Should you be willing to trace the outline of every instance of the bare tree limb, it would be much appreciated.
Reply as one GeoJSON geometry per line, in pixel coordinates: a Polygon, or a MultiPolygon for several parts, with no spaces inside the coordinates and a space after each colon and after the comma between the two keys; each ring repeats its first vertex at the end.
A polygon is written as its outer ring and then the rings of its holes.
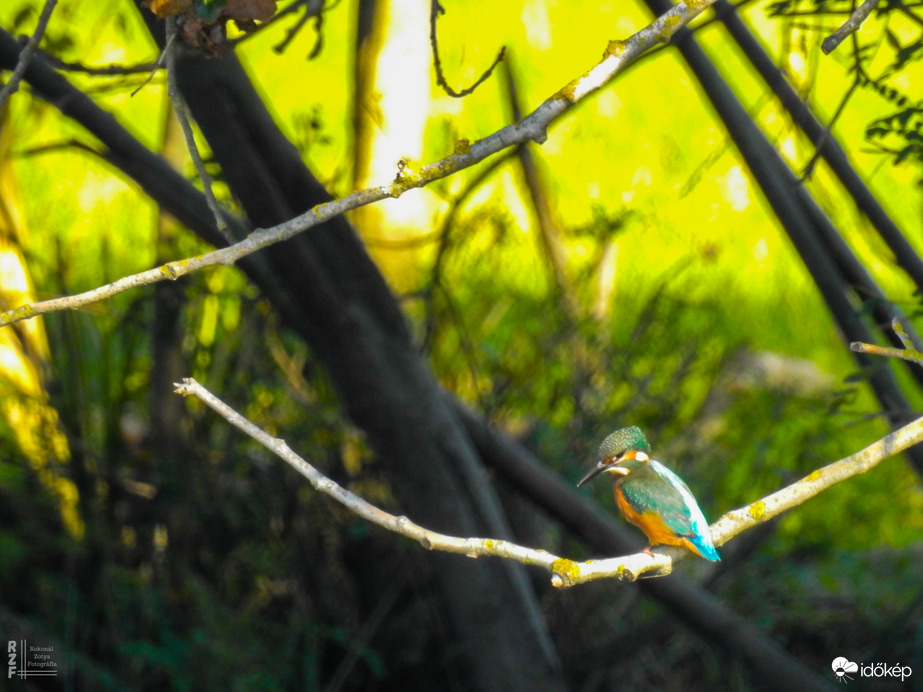
{"type": "Polygon", "coordinates": [[[2,108],[9,96],[16,92],[28,66],[29,61],[37,50],[51,17],[58,0],[46,0],[35,30],[29,39],[25,47],[20,54],[18,62],[9,81],[0,90],[0,108],[2,108]]]}
{"type": "MultiPolygon", "coordinates": [[[[315,27],[317,36],[314,47],[308,57],[309,60],[316,58],[321,52],[323,45],[323,35],[322,30],[325,6],[322,0],[298,0],[280,11],[271,19],[262,24],[243,38],[256,33],[285,15],[303,6],[305,11],[296,21],[295,25],[286,30],[286,37],[272,48],[276,54],[282,54],[296,37],[304,26],[313,17],[316,21],[315,27]]],[[[235,39],[232,43],[235,44],[242,39],[235,39]]]]}
{"type": "Polygon", "coordinates": [[[500,51],[493,62],[472,85],[459,91],[455,91],[448,83],[444,74],[438,47],[437,24],[438,16],[444,14],[445,10],[437,0],[432,0],[430,15],[430,41],[433,57],[433,61],[437,82],[450,97],[461,98],[472,93],[475,89],[489,77],[497,66],[503,60],[505,53],[505,47],[501,47],[500,51]]]}
{"type": "Polygon", "coordinates": [[[923,365],[923,353],[912,348],[904,349],[900,349],[892,347],[886,347],[860,342],[852,342],[849,349],[855,352],[897,358],[923,365]]]}
{"type": "MultiPolygon", "coordinates": [[[[530,203],[535,214],[545,255],[550,265],[554,279],[569,315],[575,318],[581,314],[580,304],[576,296],[567,271],[567,259],[561,231],[555,220],[548,194],[529,146],[517,147],[517,151],[530,203]]],[[[510,106],[514,122],[521,117],[519,93],[514,72],[514,67],[509,60],[505,65],[506,81],[510,106]]]]}
{"type": "Polygon", "coordinates": [[[775,517],[787,510],[799,505],[823,491],[849,478],[867,472],[882,461],[923,441],[923,418],[919,418],[858,452],[814,471],[802,479],[745,507],[729,512],[711,525],[711,532],[716,544],[721,545],[741,532],[775,517]]]}
{"type": "MultiPolygon", "coordinates": [[[[229,422],[287,462],[310,482],[315,489],[330,496],[361,517],[383,528],[415,540],[427,549],[460,554],[470,557],[495,556],[514,560],[523,564],[542,567],[550,572],[552,586],[563,588],[602,578],[611,578],[626,582],[672,573],[673,562],[687,558],[689,552],[679,548],[658,547],[652,556],[644,552],[607,559],[578,562],[542,550],[519,545],[505,540],[472,537],[464,538],[431,531],[413,522],[408,517],[389,514],[334,482],[297,454],[282,439],[271,436],[222,401],[191,377],[176,386],[177,394],[196,397],[229,422]]],[[[868,471],[882,461],[923,440],[923,418],[920,418],[858,452],[815,471],[804,478],[747,506],[727,513],[710,526],[715,545],[723,545],[735,536],[803,503],[823,491],[847,479],[868,471]]]]}
{"type": "Polygon", "coordinates": [[[39,53],[44,61],[58,70],[81,73],[93,76],[122,76],[140,74],[147,74],[157,70],[162,66],[160,60],[152,62],[130,65],[114,64],[98,66],[92,66],[77,62],[70,62],[62,60],[54,54],[39,48],[39,53]]]}
{"type": "Polygon", "coordinates": [[[891,327],[902,343],[905,349],[912,349],[919,351],[923,348],[923,344],[918,334],[912,330],[907,331],[897,317],[893,317],[891,327]]]}
{"type": "Polygon", "coordinates": [[[168,81],[168,95],[183,132],[188,150],[196,170],[201,180],[206,201],[215,218],[218,230],[225,236],[229,244],[233,244],[235,239],[231,235],[223,216],[223,212],[213,192],[212,179],[206,169],[196,143],[194,134],[188,116],[186,106],[177,84],[176,69],[176,53],[178,49],[178,43],[175,39],[178,31],[176,17],[172,15],[166,18],[166,27],[168,42],[165,50],[168,81]]]}
{"type": "Polygon", "coordinates": [[[391,197],[397,198],[409,189],[418,188],[472,166],[509,147],[532,141],[543,143],[547,138],[547,128],[574,105],[605,85],[654,45],[665,42],[716,0],[684,0],[625,41],[610,41],[599,63],[555,93],[521,121],[511,124],[476,142],[457,147],[453,154],[415,170],[402,166],[391,183],[358,191],[334,201],[318,205],[304,213],[272,228],[255,230],[249,237],[230,247],[164,265],[76,295],[23,305],[0,314],[0,327],[42,314],[64,309],[74,309],[136,287],[167,279],[174,279],[204,267],[219,264],[229,265],[260,249],[285,240],[337,215],[391,197]]]}
{"type": "Polygon", "coordinates": [[[918,364],[923,366],[923,353],[914,342],[912,335],[907,332],[896,317],[892,321],[892,329],[897,335],[903,344],[904,348],[883,347],[878,345],[861,342],[851,342],[849,348],[855,352],[897,358],[918,364]]]}
{"type": "Polygon", "coordinates": [[[847,37],[858,29],[878,3],[881,0],[865,0],[859,7],[855,9],[845,23],[837,30],[823,41],[821,47],[823,52],[828,55],[840,45],[847,37]]]}

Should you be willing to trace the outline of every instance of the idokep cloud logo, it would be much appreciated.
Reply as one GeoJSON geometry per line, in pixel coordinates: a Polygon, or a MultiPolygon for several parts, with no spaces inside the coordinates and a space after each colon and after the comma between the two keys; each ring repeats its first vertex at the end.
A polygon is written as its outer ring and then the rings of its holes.
{"type": "Polygon", "coordinates": [[[834,672],[837,677],[838,682],[847,682],[854,679],[849,674],[858,672],[858,664],[850,661],[843,657],[836,657],[831,664],[834,672]]]}
{"type": "Polygon", "coordinates": [[[912,667],[899,664],[890,664],[881,662],[857,664],[843,657],[837,657],[832,662],[831,666],[838,682],[847,683],[855,679],[856,674],[864,678],[892,678],[904,681],[912,675],[912,667]]]}

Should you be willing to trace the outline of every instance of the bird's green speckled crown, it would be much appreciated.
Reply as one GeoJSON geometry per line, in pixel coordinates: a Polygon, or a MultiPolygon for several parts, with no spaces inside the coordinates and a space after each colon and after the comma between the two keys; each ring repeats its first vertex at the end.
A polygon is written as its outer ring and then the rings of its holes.
{"type": "Polygon", "coordinates": [[[598,460],[605,460],[619,455],[629,450],[635,450],[651,454],[651,448],[643,432],[636,426],[630,426],[617,430],[605,438],[598,448],[598,460]]]}

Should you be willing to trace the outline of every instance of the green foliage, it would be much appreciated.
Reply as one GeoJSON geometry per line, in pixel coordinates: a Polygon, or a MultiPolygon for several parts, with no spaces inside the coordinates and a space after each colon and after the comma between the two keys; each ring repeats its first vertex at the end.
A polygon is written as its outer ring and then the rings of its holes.
{"type": "MultiPolygon", "coordinates": [[[[307,488],[293,472],[194,401],[183,402],[178,431],[156,426],[171,406],[155,396],[158,345],[171,348],[185,374],[219,387],[221,396],[333,476],[382,506],[394,507],[386,476],[342,414],[318,365],[236,270],[219,267],[169,286],[172,296],[148,288],[120,296],[91,311],[48,317],[52,399],[75,456],[66,471],[77,482],[88,535],[82,544],[65,537],[50,497],[0,429],[0,587],[3,608],[23,614],[73,652],[80,687],[106,689],[317,689],[345,677],[344,688],[457,689],[454,653],[427,574],[428,555],[349,517],[307,488]],[[159,344],[160,308],[177,301],[178,337],[159,344]],[[161,445],[169,432],[184,443],[161,445]]],[[[676,117],[699,109],[696,92],[666,50],[560,123],[536,155],[567,253],[563,282],[551,271],[513,157],[472,191],[468,172],[435,187],[456,216],[414,260],[422,276],[406,309],[441,382],[533,446],[549,465],[576,481],[604,435],[625,423],[644,427],[656,455],[686,478],[710,520],[864,446],[887,429],[796,255],[765,215],[722,131],[708,116],[676,117]],[[760,375],[765,352],[781,357],[797,384],[760,375]],[[806,360],[818,386],[804,387],[806,360]]],[[[758,537],[718,583],[720,594],[792,642],[827,636],[812,652],[862,644],[839,634],[854,612],[865,627],[883,630],[911,608],[912,552],[895,550],[919,541],[923,506],[918,480],[900,458],[797,509],[758,537]]],[[[184,232],[159,235],[155,208],[95,157],[61,143],[87,137],[35,100],[13,99],[16,120],[27,124],[15,168],[26,195],[30,268],[41,295],[81,291],[153,264],[155,257],[196,255],[203,246],[184,232]]],[[[613,637],[639,664],[612,677],[613,685],[731,687],[744,679],[647,602],[635,608],[625,590],[594,586],[581,593],[547,596],[548,616],[561,647],[587,652],[613,637]]],[[[341,84],[351,64],[350,14],[334,11],[324,15],[328,49],[320,62],[280,64],[269,52],[271,31],[246,43],[251,67],[292,139],[332,188],[346,187],[348,89],[322,89],[308,97],[292,83],[341,84]]],[[[549,17],[522,27],[520,89],[533,106],[595,60],[613,31],[636,28],[622,8],[577,3],[546,7],[549,17]],[[561,26],[554,51],[537,48],[536,36],[561,26]]],[[[149,61],[155,53],[135,17],[114,3],[63,3],[45,46],[65,58],[94,64],[149,61]]],[[[899,71],[918,69],[919,43],[893,35],[894,63],[862,85],[897,112],[873,117],[868,107],[850,119],[901,162],[921,162],[914,72],[899,90],[899,71]]],[[[430,160],[507,122],[491,80],[449,115],[434,107],[425,138],[430,160]]],[[[151,88],[126,96],[146,75],[117,78],[102,88],[88,76],[70,76],[154,147],[162,142],[161,95],[151,88]]],[[[911,289],[832,192],[825,200],[864,258],[901,303],[912,305],[911,289]]],[[[486,54],[507,40],[473,11],[448,13],[448,21],[476,21],[486,54]]],[[[539,545],[573,557],[583,551],[555,526],[538,534],[539,545]]],[[[465,67],[468,47],[444,25],[447,68],[465,67]]],[[[35,2],[0,9],[23,32],[35,21],[35,2]]],[[[900,178],[886,178],[884,194],[916,214],[900,178]]],[[[521,26],[518,8],[491,5],[495,27],[521,26]]],[[[745,69],[728,76],[753,101],[762,96],[745,69]]],[[[794,1],[771,6],[781,16],[800,8],[794,1]]],[[[599,666],[611,665],[609,646],[594,655],[599,666]]],[[[612,504],[603,484],[593,489],[604,507],[612,504]]],[[[810,3],[819,12],[835,3],[810,3]]]]}
{"type": "MultiPolygon", "coordinates": [[[[602,315],[575,315],[564,305],[534,237],[521,235],[504,211],[481,207],[446,233],[431,300],[431,357],[441,378],[491,412],[492,418],[520,435],[563,475],[577,480],[593,462],[597,443],[615,427],[636,423],[646,431],[656,457],[669,464],[690,484],[709,519],[755,500],[863,447],[885,431],[885,426],[865,414],[876,409],[845,351],[819,356],[839,377],[795,355],[825,350],[815,340],[831,333],[823,324],[788,323],[765,296],[784,297],[792,315],[822,315],[810,292],[766,271],[763,281],[744,286],[711,255],[692,256],[651,279],[654,260],[639,267],[621,263],[614,279],[614,301],[602,315]],[[778,344],[781,352],[761,351],[768,343],[778,344]]],[[[877,613],[863,606],[861,616],[869,628],[881,628],[907,604],[907,581],[912,571],[893,549],[918,545],[923,525],[923,493],[911,468],[894,458],[869,474],[824,493],[770,526],[732,542],[723,552],[729,565],[744,560],[746,576],[738,578],[735,566],[723,578],[734,585],[718,592],[786,641],[825,636],[825,628],[842,626],[843,610],[862,600],[864,587],[899,605],[877,613]],[[842,591],[852,575],[880,556],[879,578],[861,577],[852,591],[842,591]],[[816,613],[818,625],[808,625],[798,613],[816,613]],[[880,576],[900,565],[895,584],[880,576]],[[817,584],[818,573],[834,582],[817,584]],[[776,608],[756,608],[760,599],[776,608]]],[[[552,631],[568,633],[568,645],[581,652],[582,669],[611,670],[613,685],[643,688],[677,685],[686,678],[692,686],[723,687],[743,670],[728,671],[726,661],[675,629],[673,615],[654,608],[629,608],[623,590],[607,588],[604,593],[575,598],[552,612],[552,631]],[[657,665],[645,665],[645,656],[656,656],[657,665]],[[610,659],[612,649],[621,652],[618,663],[610,659]],[[601,640],[606,649],[592,653],[601,640]]],[[[575,292],[592,305],[600,255],[586,252],[586,261],[571,263],[575,292]]],[[[628,223],[600,233],[600,239],[629,249],[647,229],[628,223]]],[[[551,527],[539,543],[565,555],[580,556],[583,549],[551,527]]],[[[856,647],[855,638],[832,636],[809,647],[819,660],[838,643],[856,647]]],[[[590,489],[602,505],[612,508],[611,490],[603,484],[590,489]]],[[[585,229],[564,230],[567,243],[585,242],[585,229]]]]}
{"type": "MultiPolygon", "coordinates": [[[[895,166],[908,162],[914,164],[918,172],[923,162],[921,157],[920,102],[914,95],[921,76],[920,58],[923,54],[923,41],[919,36],[918,26],[921,20],[918,8],[892,2],[881,5],[865,21],[853,40],[846,41],[836,51],[846,57],[847,72],[853,76],[856,85],[879,97],[880,101],[868,111],[880,113],[883,108],[892,110],[870,118],[865,128],[865,138],[878,152],[888,155],[895,166]]],[[[813,0],[786,0],[767,5],[767,15],[784,20],[789,17],[834,14],[845,18],[856,6],[840,0],[820,2],[813,0]]],[[[842,96],[844,103],[850,98],[850,91],[842,96]]]]}
{"type": "Polygon", "coordinates": [[[895,113],[876,120],[869,124],[866,130],[867,137],[882,147],[887,147],[887,139],[898,140],[899,144],[888,147],[893,153],[895,166],[910,158],[923,162],[923,120],[920,116],[923,109],[916,107],[909,107],[895,113]]]}

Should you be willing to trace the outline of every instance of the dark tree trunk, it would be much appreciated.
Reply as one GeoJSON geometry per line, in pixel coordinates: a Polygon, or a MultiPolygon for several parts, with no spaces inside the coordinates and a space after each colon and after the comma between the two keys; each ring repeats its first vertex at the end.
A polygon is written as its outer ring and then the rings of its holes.
{"type": "MultiPolygon", "coordinates": [[[[268,285],[254,277],[271,296],[281,290],[287,325],[302,335],[326,370],[351,420],[366,433],[386,465],[397,497],[410,518],[434,529],[460,535],[510,535],[495,492],[486,478],[465,431],[414,344],[398,304],[350,224],[341,216],[289,241],[268,248],[263,252],[275,285],[268,285]]],[[[296,149],[281,133],[233,53],[211,59],[187,49],[177,64],[180,88],[231,189],[255,227],[274,226],[331,198],[305,167],[296,149]]],[[[561,690],[564,686],[557,657],[522,566],[508,561],[474,561],[434,554],[432,562],[448,617],[474,690],[561,690]]]]}
{"type": "MultiPolygon", "coordinates": [[[[706,95],[722,120],[774,212],[797,250],[847,341],[873,342],[874,338],[863,313],[866,308],[889,327],[890,319],[895,313],[882,292],[872,281],[832,223],[747,112],[689,30],[683,28],[672,40],[699,81],[706,95]],[[854,302],[863,308],[857,309],[854,302]]],[[[914,419],[913,409],[888,364],[881,359],[873,359],[863,354],[853,353],[894,429],[914,419]]],[[[902,264],[912,279],[919,260],[904,242],[902,246],[902,264]]],[[[918,474],[923,474],[923,446],[918,445],[906,451],[918,474]]],[[[673,7],[668,0],[644,0],[652,12],[659,15],[673,7]]],[[[892,241],[897,230],[892,223],[883,234],[892,241]]],[[[882,213],[863,207],[878,220],[882,213]]],[[[915,376],[921,375],[917,366],[908,364],[915,376]]],[[[863,198],[856,190],[857,199],[863,198]]]]}

